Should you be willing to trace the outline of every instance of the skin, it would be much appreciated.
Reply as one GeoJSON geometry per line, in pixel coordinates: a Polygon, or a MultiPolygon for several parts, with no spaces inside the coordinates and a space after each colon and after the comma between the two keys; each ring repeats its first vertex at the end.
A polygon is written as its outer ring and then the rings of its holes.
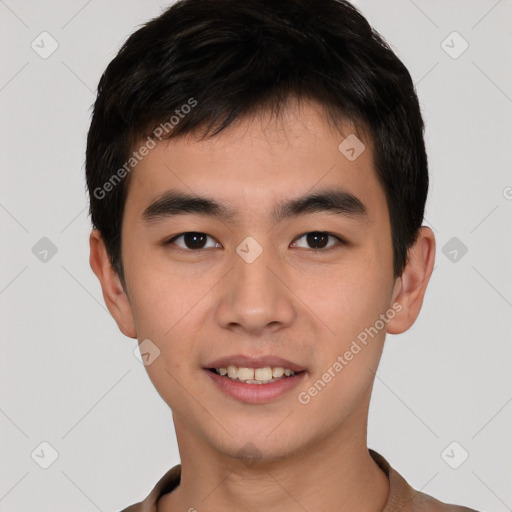
{"type": "Polygon", "coordinates": [[[127,337],[152,340],[162,352],[146,369],[159,394],[172,409],[182,466],[181,485],[160,499],[157,510],[168,512],[193,508],[212,512],[244,510],[317,511],[341,510],[382,511],[387,500],[390,483],[368,453],[366,436],[370,396],[386,333],[398,334],[408,329],[418,317],[434,262],[435,240],[431,229],[422,227],[401,278],[394,279],[391,231],[385,196],[374,169],[371,142],[360,136],[367,149],[352,163],[337,149],[341,141],[356,129],[347,123],[341,131],[331,129],[319,104],[290,102],[281,121],[264,113],[231,126],[212,139],[199,142],[191,136],[159,143],[132,172],[122,226],[122,253],[127,289],[112,269],[99,231],[93,230],[90,237],[90,263],[101,284],[106,305],[121,330],[127,337]],[[217,390],[202,368],[208,361],[232,354],[279,355],[308,369],[302,385],[273,401],[256,405],[239,402],[217,390]],[[322,211],[273,223],[269,214],[277,202],[298,197],[325,187],[344,188],[362,201],[368,211],[366,216],[342,216],[322,211]],[[239,217],[230,221],[193,214],[164,218],[150,225],[143,222],[142,211],[168,189],[206,195],[237,210],[239,217]],[[305,406],[298,401],[298,393],[311,387],[350,346],[360,332],[374,324],[394,304],[401,304],[401,311],[305,406]],[[257,240],[264,252],[249,265],[234,250],[248,235],[257,240]],[[192,231],[209,234],[207,249],[187,249],[183,237],[165,245],[173,236],[192,231]],[[314,249],[303,234],[314,231],[328,232],[349,242],[343,245],[330,236],[327,248],[314,249]],[[261,458],[251,465],[238,452],[250,441],[261,458]]]}

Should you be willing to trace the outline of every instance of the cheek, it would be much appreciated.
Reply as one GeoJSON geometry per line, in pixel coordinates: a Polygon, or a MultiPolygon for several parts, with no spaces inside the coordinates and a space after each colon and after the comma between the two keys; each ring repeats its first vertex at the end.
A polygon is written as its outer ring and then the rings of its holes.
{"type": "Polygon", "coordinates": [[[157,340],[166,336],[182,318],[193,312],[193,305],[197,302],[199,297],[207,291],[207,284],[204,279],[195,279],[189,275],[184,275],[182,269],[176,265],[171,265],[163,252],[155,249],[131,246],[127,242],[125,262],[125,273],[129,281],[127,285],[138,335],[157,340]]]}
{"type": "Polygon", "coordinates": [[[193,361],[196,348],[190,340],[201,339],[198,333],[203,323],[200,318],[204,313],[204,303],[201,299],[206,296],[211,288],[210,280],[204,278],[191,280],[189,275],[185,275],[176,268],[158,258],[148,259],[142,254],[130,260],[128,269],[131,280],[129,289],[133,315],[139,340],[148,339],[158,347],[159,355],[155,362],[145,368],[158,389],[158,382],[165,382],[165,386],[178,386],[165,370],[167,370],[177,377],[183,370],[183,361],[193,361]]]}
{"type": "Polygon", "coordinates": [[[317,315],[326,327],[326,340],[337,339],[337,348],[341,347],[358,335],[361,330],[374,324],[379,317],[388,307],[389,294],[392,288],[391,271],[374,256],[370,254],[359,254],[342,265],[333,266],[325,271],[323,275],[318,275],[314,287],[312,283],[302,288],[302,297],[308,297],[305,301],[317,315]]]}
{"type": "Polygon", "coordinates": [[[321,337],[323,347],[322,354],[314,373],[309,380],[307,388],[303,389],[305,400],[311,400],[303,412],[312,417],[328,409],[333,410],[329,421],[334,424],[341,421],[364,402],[371,386],[380,360],[385,334],[385,325],[379,317],[388,310],[387,291],[389,278],[383,279],[379,265],[369,259],[362,264],[352,267],[350,272],[332,275],[324,294],[315,299],[314,308],[331,332],[321,337]]]}

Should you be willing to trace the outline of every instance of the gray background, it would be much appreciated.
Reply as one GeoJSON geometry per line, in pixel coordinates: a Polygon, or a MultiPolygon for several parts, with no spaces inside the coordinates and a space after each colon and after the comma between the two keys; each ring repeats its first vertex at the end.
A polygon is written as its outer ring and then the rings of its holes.
{"type": "MultiPolygon", "coordinates": [[[[144,498],[165,471],[179,462],[171,412],[152,387],[144,367],[132,353],[138,343],[123,336],[105,308],[98,283],[87,262],[89,225],[84,177],[84,149],[94,91],[102,72],[131,31],[170,4],[164,1],[0,0],[0,33],[3,63],[0,70],[1,154],[0,223],[3,261],[0,267],[1,354],[0,365],[0,511],[115,511],[144,498]],[[53,54],[44,59],[34,49],[50,51],[52,42],[42,31],[47,31],[59,46],[53,54]],[[39,466],[52,462],[52,449],[41,442],[49,443],[59,456],[46,470],[39,466]],[[53,252],[44,237],[58,249],[53,252]]],[[[424,113],[432,183],[426,218],[438,238],[437,261],[420,318],[407,334],[389,336],[376,381],[370,415],[369,446],[381,452],[412,485],[444,501],[462,503],[484,511],[512,510],[511,367],[512,249],[510,222],[512,205],[511,142],[512,97],[511,48],[512,1],[359,0],[356,4],[393,47],[413,75],[424,113]],[[461,462],[464,449],[470,457],[456,469],[449,467],[461,462]]]]}

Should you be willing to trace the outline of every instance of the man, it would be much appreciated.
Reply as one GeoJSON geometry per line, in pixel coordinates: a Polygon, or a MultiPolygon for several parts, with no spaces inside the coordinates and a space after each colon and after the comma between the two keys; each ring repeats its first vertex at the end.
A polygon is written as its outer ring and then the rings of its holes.
{"type": "Polygon", "coordinates": [[[434,263],[435,239],[431,229],[421,226],[429,181],[422,118],[410,74],[380,36],[349,2],[333,0],[182,0],[132,34],[102,76],[88,138],[86,170],[91,202],[91,266],[100,281],[106,305],[125,336],[138,339],[150,379],[172,411],[182,464],[166,473],[145,500],[125,511],[333,511],[467,511],[471,509],[445,504],[412,489],[381,455],[367,447],[366,432],[371,393],[386,334],[406,331],[417,318],[434,263]]]}

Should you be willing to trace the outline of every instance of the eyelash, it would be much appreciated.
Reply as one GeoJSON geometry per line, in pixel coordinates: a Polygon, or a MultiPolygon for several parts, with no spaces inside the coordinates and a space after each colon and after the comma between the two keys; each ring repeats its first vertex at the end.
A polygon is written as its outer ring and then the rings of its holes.
{"type": "MultiPolygon", "coordinates": [[[[309,231],[295,238],[294,241],[299,240],[304,237],[310,234],[316,233],[322,235],[326,235],[336,239],[338,243],[324,248],[301,248],[310,251],[317,252],[321,251],[324,252],[329,250],[334,249],[338,246],[347,245],[346,241],[337,235],[328,232],[322,231],[309,231]]],[[[176,235],[164,243],[164,245],[175,245],[174,241],[183,236],[187,234],[192,234],[205,235],[213,239],[213,237],[202,232],[190,231],[192,232],[186,232],[176,235]]],[[[188,248],[183,248],[176,245],[175,250],[189,253],[194,252],[202,252],[207,249],[211,249],[211,247],[207,248],[192,249],[188,248]]]]}

